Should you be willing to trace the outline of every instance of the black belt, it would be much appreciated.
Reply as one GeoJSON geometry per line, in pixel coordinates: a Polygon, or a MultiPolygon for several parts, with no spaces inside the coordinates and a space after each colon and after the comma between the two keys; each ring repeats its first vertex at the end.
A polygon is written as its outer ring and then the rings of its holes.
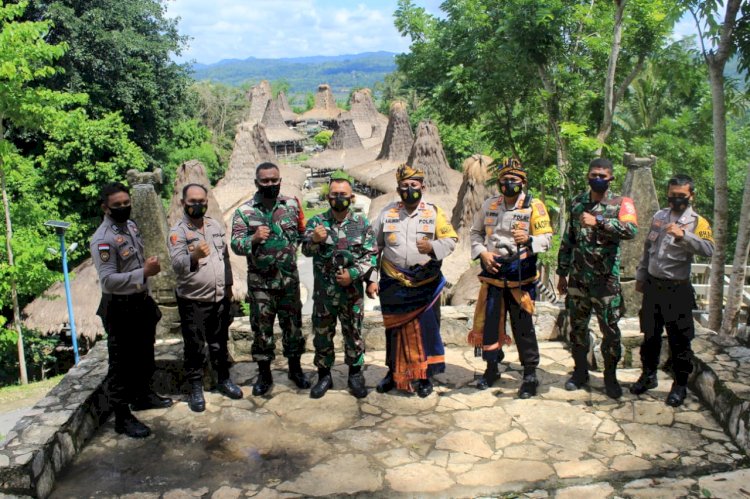
{"type": "Polygon", "coordinates": [[[140,292],[127,295],[104,294],[104,298],[112,301],[113,302],[127,303],[136,302],[140,302],[144,300],[149,296],[147,292],[140,292]]]}
{"type": "Polygon", "coordinates": [[[657,278],[649,274],[648,280],[656,284],[667,286],[672,286],[692,284],[689,279],[676,280],[678,279],[663,279],[657,278]]]}

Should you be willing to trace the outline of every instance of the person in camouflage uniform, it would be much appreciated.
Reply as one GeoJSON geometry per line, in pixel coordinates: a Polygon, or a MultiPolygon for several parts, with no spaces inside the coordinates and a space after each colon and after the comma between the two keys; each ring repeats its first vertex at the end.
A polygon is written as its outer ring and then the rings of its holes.
{"type": "Polygon", "coordinates": [[[330,175],[328,201],[331,208],[325,212],[315,216],[308,221],[302,245],[303,255],[313,258],[314,277],[313,310],[312,316],[315,352],[314,362],[318,370],[318,381],[312,388],[310,394],[311,398],[321,398],[333,384],[331,372],[335,357],[333,340],[337,317],[340,321],[345,347],[345,362],[349,366],[348,385],[355,398],[362,398],[368,395],[361,369],[364,362],[365,344],[360,330],[364,313],[364,284],[376,262],[376,248],[373,230],[366,217],[351,211],[353,201],[352,182],[348,175],[340,171],[330,175]]]}
{"type": "Polygon", "coordinates": [[[590,347],[588,325],[592,310],[596,314],[603,337],[601,349],[604,360],[604,372],[605,390],[608,396],[615,399],[621,397],[622,391],[616,377],[616,366],[621,356],[621,342],[618,321],[625,309],[620,284],[620,241],[634,238],[637,232],[637,219],[635,207],[631,199],[613,194],[608,188],[613,176],[613,165],[608,159],[600,158],[590,162],[588,173],[589,191],[578,195],[570,203],[567,226],[563,236],[558,258],[558,290],[561,295],[567,294],[566,306],[572,327],[571,340],[575,369],[565,388],[570,391],[579,389],[589,382],[587,355],[590,347]]]}
{"type": "Polygon", "coordinates": [[[254,361],[258,362],[259,375],[253,387],[253,396],[265,395],[273,383],[270,364],[275,357],[275,341],[273,335],[274,319],[278,316],[282,332],[283,355],[288,358],[289,368],[288,377],[300,388],[309,388],[310,384],[305,377],[300,365],[300,358],[305,349],[305,341],[301,331],[301,304],[296,252],[305,228],[304,214],[298,199],[279,195],[281,183],[280,171],[276,164],[265,162],[257,166],[255,183],[258,190],[252,199],[239,207],[234,214],[232,224],[231,246],[234,253],[247,256],[248,299],[250,306],[250,321],[254,336],[251,352],[254,361]]]}

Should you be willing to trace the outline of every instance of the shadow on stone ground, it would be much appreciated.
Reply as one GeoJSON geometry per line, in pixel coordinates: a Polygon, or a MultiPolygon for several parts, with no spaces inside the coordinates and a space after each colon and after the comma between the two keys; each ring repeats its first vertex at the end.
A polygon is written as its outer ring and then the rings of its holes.
{"type": "MultiPolygon", "coordinates": [[[[306,391],[297,390],[286,377],[286,361],[276,360],[273,389],[267,397],[255,398],[248,393],[256,372],[254,364],[240,363],[233,368],[233,378],[242,384],[245,398],[236,402],[208,392],[206,413],[193,414],[183,401],[168,409],[139,413],[154,430],[154,436],[138,442],[115,434],[112,421],[104,425],[58,481],[51,497],[108,497],[135,494],[139,497],[278,497],[352,495],[387,497],[398,495],[474,496],[483,494],[528,493],[527,497],[548,497],[546,490],[564,489],[577,499],[612,496],[617,486],[620,495],[665,497],[698,493],[698,481],[683,477],[733,470],[748,462],[693,394],[684,406],[675,410],[662,403],[672,382],[662,373],[659,387],[641,398],[627,394],[618,402],[605,397],[600,373],[594,373],[590,391],[566,392],[562,386],[572,366],[569,352],[558,342],[541,343],[540,396],[525,402],[514,397],[522,376],[514,349],[509,350],[502,379],[491,390],[477,391],[471,385],[484,368],[481,359],[473,357],[473,349],[447,349],[447,372],[436,377],[436,393],[425,399],[401,393],[379,394],[372,389],[385,373],[384,352],[369,352],[365,374],[371,394],[359,401],[346,392],[346,366],[335,367],[334,388],[321,400],[312,400],[306,391]]],[[[629,384],[638,377],[638,370],[620,370],[622,380],[629,384]]],[[[311,353],[302,358],[307,371],[313,371],[311,353]]]]}

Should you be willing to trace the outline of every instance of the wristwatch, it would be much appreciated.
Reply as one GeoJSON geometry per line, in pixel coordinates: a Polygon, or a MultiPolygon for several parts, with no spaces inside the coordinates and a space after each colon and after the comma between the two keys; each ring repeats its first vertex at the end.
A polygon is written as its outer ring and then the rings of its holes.
{"type": "Polygon", "coordinates": [[[605,220],[604,216],[600,214],[597,214],[595,217],[597,227],[599,228],[603,228],[603,227],[605,220]]]}

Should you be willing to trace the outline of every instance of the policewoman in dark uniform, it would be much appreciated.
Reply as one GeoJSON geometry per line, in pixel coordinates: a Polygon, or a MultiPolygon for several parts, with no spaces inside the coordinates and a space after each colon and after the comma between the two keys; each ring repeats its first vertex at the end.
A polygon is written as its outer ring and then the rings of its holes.
{"type": "Polygon", "coordinates": [[[691,342],[695,334],[692,311],[695,307],[694,291],[690,280],[691,266],[694,255],[711,257],[714,249],[712,231],[708,221],[693,211],[689,204],[694,196],[694,182],[688,175],[677,174],[668,181],[669,208],[662,209],[654,215],[644,247],[644,252],[636,272],[637,290],[644,293],[640,315],[641,327],[644,337],[640,352],[643,369],[641,376],[630,388],[632,394],[641,394],[657,386],[657,368],[661,350],[662,332],[666,329],[671,352],[674,382],[665,403],[674,407],[681,406],[686,396],[688,378],[693,369],[691,342]]]}
{"type": "Polygon", "coordinates": [[[149,294],[148,278],[159,273],[160,265],[156,256],[145,258],[143,241],[136,223],[130,220],[131,202],[127,187],[117,182],[105,185],[100,193],[101,207],[105,214],[102,222],[92,238],[90,251],[97,270],[102,291],[102,297],[97,314],[101,317],[108,336],[109,369],[105,383],[105,391],[115,412],[115,431],[136,438],[146,438],[151,430],[132,415],[131,410],[169,407],[173,404],[171,399],[159,396],[150,388],[150,381],[154,371],[154,355],[155,327],[161,315],[155,302],[149,294]]]}

